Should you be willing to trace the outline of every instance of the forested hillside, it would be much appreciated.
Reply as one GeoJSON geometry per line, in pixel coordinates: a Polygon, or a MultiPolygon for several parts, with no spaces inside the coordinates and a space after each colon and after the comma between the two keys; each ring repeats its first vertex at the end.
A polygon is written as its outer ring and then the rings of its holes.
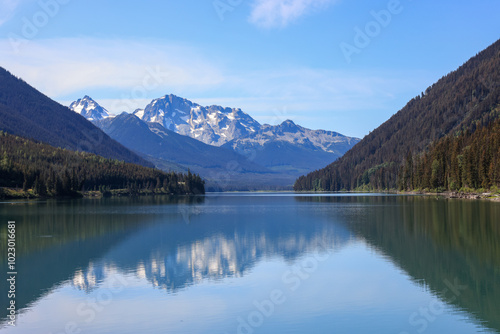
{"type": "Polygon", "coordinates": [[[387,121],[368,135],[341,158],[325,168],[301,177],[296,181],[294,189],[298,191],[311,190],[332,191],[362,189],[384,189],[449,188],[498,186],[498,179],[471,176],[474,172],[466,168],[464,164],[484,163],[476,168],[483,170],[481,175],[485,175],[484,168],[499,168],[494,165],[498,156],[493,139],[495,125],[491,125],[500,116],[500,41],[498,41],[468,61],[457,70],[445,76],[420,95],[410,101],[406,106],[387,121]],[[461,174],[451,179],[450,170],[444,167],[448,161],[458,171],[456,164],[461,164],[461,173],[470,173],[466,178],[461,174]],[[485,140],[479,152],[471,152],[475,140],[480,141],[479,136],[485,140]],[[413,161],[417,162],[410,167],[420,166],[421,170],[409,173],[409,168],[403,168],[413,161]],[[482,151],[490,152],[490,158],[481,158],[482,151]],[[442,149],[446,142],[455,146],[442,149]],[[457,149],[455,156],[451,155],[453,151],[447,148],[457,149]],[[434,159],[439,150],[442,157],[434,159]],[[407,181],[410,173],[414,181],[407,181]],[[478,128],[481,132],[475,135],[478,128]],[[471,159],[469,162],[460,159],[471,159]]]}
{"type": "MultiPolygon", "coordinates": [[[[93,154],[81,152],[74,152],[5,133],[0,131],[0,187],[15,189],[23,196],[53,197],[58,196],[76,196],[83,191],[99,190],[104,193],[108,193],[112,190],[123,189],[129,194],[138,194],[142,192],[177,194],[204,194],[204,183],[198,175],[188,174],[167,173],[154,169],[121,161],[104,158],[93,154]]],[[[0,188],[0,197],[5,197],[9,195],[9,190],[0,188]]]]}
{"type": "Polygon", "coordinates": [[[472,189],[489,189],[500,186],[500,120],[496,120],[488,125],[480,127],[473,132],[467,130],[458,136],[448,136],[438,141],[424,154],[415,156],[409,153],[401,170],[399,190],[430,189],[458,191],[465,188],[472,189]]]}
{"type": "Polygon", "coordinates": [[[146,166],[153,168],[153,164],[140,157],[112,139],[99,129],[80,115],[52,100],[32,87],[21,79],[17,78],[0,66],[0,129],[9,133],[44,142],[56,147],[66,148],[72,150],[84,151],[97,154],[108,158],[117,159],[146,166]]]}

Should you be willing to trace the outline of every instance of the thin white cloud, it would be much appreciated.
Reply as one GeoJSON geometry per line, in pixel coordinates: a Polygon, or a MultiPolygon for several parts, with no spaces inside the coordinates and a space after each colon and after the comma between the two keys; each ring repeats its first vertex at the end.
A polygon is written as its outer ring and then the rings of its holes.
{"type": "Polygon", "coordinates": [[[260,27],[269,28],[284,27],[301,17],[311,12],[314,12],[323,9],[338,1],[336,0],[254,0],[249,20],[252,23],[260,27]]]}
{"type": "Polygon", "coordinates": [[[19,5],[24,1],[22,0],[4,0],[0,1],[0,26],[1,26],[9,20],[14,15],[15,11],[19,5]]]}
{"type": "Polygon", "coordinates": [[[192,87],[218,84],[221,79],[217,69],[197,55],[197,50],[185,46],[151,42],[141,42],[126,40],[103,40],[87,38],[71,38],[31,41],[27,41],[18,48],[13,46],[9,40],[0,40],[0,58],[4,67],[33,85],[46,94],[55,98],[76,92],[90,89],[105,88],[121,89],[138,98],[146,92],[186,86],[192,87]]]}
{"type": "MultiPolygon", "coordinates": [[[[263,123],[278,124],[289,118],[298,122],[305,120],[315,120],[319,117],[323,117],[322,123],[329,123],[331,118],[324,115],[343,115],[348,114],[354,118],[356,113],[368,111],[375,113],[382,111],[395,113],[397,109],[391,106],[400,94],[406,94],[410,91],[417,91],[426,77],[424,73],[413,72],[395,73],[389,71],[379,72],[364,71],[364,73],[349,71],[303,68],[291,68],[271,71],[254,71],[240,74],[231,81],[233,87],[240,87],[240,92],[234,96],[194,97],[195,102],[204,105],[215,104],[234,107],[239,107],[263,123]]],[[[329,126],[326,128],[341,130],[329,126]]]]}

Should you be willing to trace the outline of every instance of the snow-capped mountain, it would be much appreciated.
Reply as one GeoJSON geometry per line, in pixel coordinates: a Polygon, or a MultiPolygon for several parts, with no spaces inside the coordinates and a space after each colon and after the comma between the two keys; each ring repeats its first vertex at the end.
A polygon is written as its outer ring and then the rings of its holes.
{"type": "Polygon", "coordinates": [[[161,124],[152,122],[144,122],[134,115],[125,112],[113,118],[108,118],[94,123],[112,138],[135,151],[156,159],[161,159],[176,163],[188,168],[197,173],[208,175],[207,170],[217,170],[217,172],[223,172],[228,164],[235,161],[242,170],[262,173],[270,171],[247,160],[242,156],[233,151],[206,144],[192,138],[178,134],[172,131],[165,129],[161,124]]]}
{"type": "MultiPolygon", "coordinates": [[[[224,146],[242,154],[256,146],[262,147],[272,142],[284,142],[330,153],[340,156],[360,140],[345,136],[336,132],[321,130],[312,130],[296,125],[293,121],[288,120],[279,125],[273,126],[266,124],[262,125],[238,108],[226,108],[219,106],[212,106],[204,107],[188,100],[171,94],[154,100],[143,109],[136,109],[133,114],[146,123],[156,123],[171,131],[196,139],[206,144],[214,146],[224,146]]],[[[97,121],[110,117],[109,112],[88,96],[84,97],[70,104],[70,109],[82,115],[91,121],[97,121]]]]}
{"type": "Polygon", "coordinates": [[[357,138],[348,137],[333,131],[317,130],[312,130],[296,125],[292,120],[285,120],[282,124],[275,126],[264,124],[260,130],[247,136],[235,139],[223,146],[232,149],[240,153],[244,153],[250,149],[255,149],[256,145],[263,147],[271,142],[287,142],[293,144],[317,149],[328,153],[332,153],[340,156],[361,140],[357,138]]]}
{"type": "Polygon", "coordinates": [[[204,107],[185,99],[172,95],[168,95],[161,98],[153,100],[144,110],[139,109],[134,112],[134,115],[147,122],[155,122],[161,124],[167,129],[196,139],[210,145],[220,146],[234,139],[243,137],[256,132],[260,129],[261,125],[251,117],[238,108],[225,108],[218,106],[214,106],[204,107]]]}
{"type": "Polygon", "coordinates": [[[123,114],[114,118],[106,117],[108,113],[94,101],[87,96],[73,103],[71,108],[91,120],[113,138],[127,147],[153,159],[155,163],[167,161],[185,166],[207,178],[213,178],[212,174],[226,174],[236,168],[239,181],[243,180],[252,186],[260,182],[260,188],[264,185],[291,185],[296,177],[325,166],[340,157],[359,141],[359,139],[345,136],[336,132],[321,130],[311,130],[300,126],[289,120],[275,126],[259,123],[240,109],[215,106],[205,107],[174,95],[169,95],[154,100],[143,109],[138,109],[132,114],[123,114]],[[231,162],[237,162],[236,167],[232,166],[231,162]]]}
{"type": "Polygon", "coordinates": [[[279,125],[273,126],[266,124],[262,126],[260,130],[247,136],[235,139],[222,146],[248,157],[257,163],[276,171],[285,171],[289,173],[295,173],[299,174],[305,170],[318,168],[332,162],[343,155],[361,139],[345,136],[336,132],[321,130],[312,130],[296,125],[292,120],[288,120],[279,125]]]}
{"type": "Polygon", "coordinates": [[[75,112],[83,116],[90,121],[96,121],[101,120],[105,118],[110,117],[109,112],[88,96],[84,96],[83,98],[79,99],[71,104],[69,108],[75,112]]]}

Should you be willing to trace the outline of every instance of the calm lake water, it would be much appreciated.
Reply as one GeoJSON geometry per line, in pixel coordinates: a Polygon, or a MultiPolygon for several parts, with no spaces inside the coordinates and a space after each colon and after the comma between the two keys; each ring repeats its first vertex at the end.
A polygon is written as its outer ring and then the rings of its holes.
{"type": "Polygon", "coordinates": [[[203,197],[169,197],[0,203],[1,260],[0,333],[16,333],[246,333],[500,333],[500,203],[440,199],[432,197],[373,195],[222,194],[203,197]],[[8,220],[16,220],[17,257],[16,304],[19,310],[16,327],[7,325],[6,238],[8,220]]]}

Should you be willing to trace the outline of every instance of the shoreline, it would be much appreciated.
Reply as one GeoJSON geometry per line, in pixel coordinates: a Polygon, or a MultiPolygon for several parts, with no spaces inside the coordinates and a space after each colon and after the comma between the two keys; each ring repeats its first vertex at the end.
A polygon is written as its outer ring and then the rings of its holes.
{"type": "Polygon", "coordinates": [[[355,194],[364,193],[370,194],[377,193],[385,194],[408,195],[436,196],[443,197],[447,199],[465,199],[476,200],[480,199],[500,202],[500,193],[486,192],[461,192],[455,191],[437,192],[415,191],[407,191],[385,190],[356,190],[352,191],[337,191],[333,192],[321,191],[293,191],[298,194],[303,193],[317,194],[328,193],[333,193],[344,194],[351,193],[355,194]]]}
{"type": "Polygon", "coordinates": [[[427,195],[432,196],[439,196],[443,197],[447,199],[462,199],[477,200],[479,199],[495,201],[500,201],[500,194],[496,193],[488,192],[481,193],[477,192],[460,192],[456,191],[436,192],[411,191],[409,192],[395,192],[401,194],[427,195]]]}
{"type": "MultiPolygon", "coordinates": [[[[486,200],[500,202],[500,193],[494,192],[461,192],[455,191],[437,192],[415,191],[378,190],[337,191],[333,192],[321,191],[264,191],[240,191],[218,192],[209,192],[197,195],[213,194],[234,193],[289,193],[301,194],[305,193],[312,194],[350,194],[348,193],[357,194],[363,193],[372,194],[377,193],[384,194],[407,195],[437,196],[450,199],[486,200]]],[[[137,193],[131,193],[125,189],[112,190],[105,193],[98,191],[91,191],[79,192],[73,196],[39,196],[32,193],[31,191],[25,192],[10,188],[2,188],[2,192],[0,200],[13,200],[60,199],[93,198],[118,197],[149,196],[161,195],[178,196],[194,196],[197,194],[176,194],[161,192],[157,192],[141,191],[137,193]]]]}
{"type": "Polygon", "coordinates": [[[111,191],[103,193],[99,191],[90,191],[78,192],[73,195],[57,196],[40,196],[35,194],[31,191],[25,192],[11,188],[2,187],[0,194],[0,200],[28,200],[51,199],[68,199],[91,198],[108,198],[113,197],[156,196],[154,195],[161,196],[165,195],[170,196],[195,196],[196,194],[181,193],[177,194],[162,192],[141,191],[132,193],[125,189],[109,190],[111,191]]]}

